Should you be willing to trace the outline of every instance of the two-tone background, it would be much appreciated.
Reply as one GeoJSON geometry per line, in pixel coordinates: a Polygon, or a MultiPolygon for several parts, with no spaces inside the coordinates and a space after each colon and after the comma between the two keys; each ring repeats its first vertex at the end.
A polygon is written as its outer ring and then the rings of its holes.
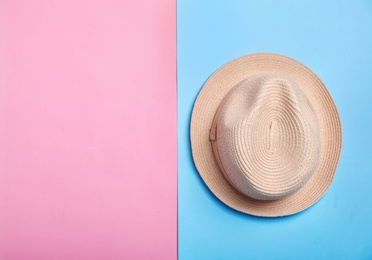
{"type": "Polygon", "coordinates": [[[196,0],[92,1],[0,0],[0,260],[120,259],[372,259],[372,101],[372,0],[345,1],[226,1],[196,0]],[[236,212],[218,201],[203,183],[193,164],[189,140],[189,124],[194,100],[204,83],[213,72],[225,63],[237,57],[256,52],[272,52],[287,55],[305,64],[321,78],[330,91],[339,110],[343,128],[343,149],[335,180],[327,194],[311,208],[294,216],[271,219],[253,217],[236,212]]]}

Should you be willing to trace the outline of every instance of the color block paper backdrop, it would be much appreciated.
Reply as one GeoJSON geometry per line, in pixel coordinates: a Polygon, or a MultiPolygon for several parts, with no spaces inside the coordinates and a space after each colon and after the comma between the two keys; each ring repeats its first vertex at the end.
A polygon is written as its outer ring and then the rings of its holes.
{"type": "Polygon", "coordinates": [[[151,1],[88,1],[82,0],[60,1],[44,1],[0,0],[0,260],[135,259],[177,259],[177,249],[176,72],[176,4],[174,0],[151,1]]]}
{"type": "Polygon", "coordinates": [[[179,0],[177,4],[178,60],[178,90],[179,212],[179,259],[372,259],[372,165],[372,139],[371,135],[372,121],[372,0],[344,1],[296,1],[292,0],[276,1],[251,1],[229,0],[219,1],[179,0]],[[253,217],[236,212],[218,201],[201,180],[192,161],[189,137],[189,124],[193,103],[199,91],[210,75],[225,63],[237,57],[256,52],[273,52],[283,54],[298,60],[313,70],[325,83],[338,106],[343,126],[343,149],[340,162],[334,182],[329,191],[318,203],[304,212],[294,216],[276,219],[265,219],[253,217]]]}

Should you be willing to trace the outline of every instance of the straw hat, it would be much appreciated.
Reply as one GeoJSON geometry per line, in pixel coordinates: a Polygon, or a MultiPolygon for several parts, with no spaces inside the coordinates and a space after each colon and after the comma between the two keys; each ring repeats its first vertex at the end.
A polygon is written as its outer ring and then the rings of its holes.
{"type": "Polygon", "coordinates": [[[324,84],[312,71],[302,64],[285,56],[274,54],[259,53],[238,58],[226,64],[214,73],[205,84],[197,97],[193,110],[190,130],[192,151],[195,164],[203,180],[216,197],[233,209],[253,215],[271,217],[291,215],[304,210],[319,200],[326,192],[332,183],[340,156],[342,142],[341,123],[336,106],[324,84]]]}

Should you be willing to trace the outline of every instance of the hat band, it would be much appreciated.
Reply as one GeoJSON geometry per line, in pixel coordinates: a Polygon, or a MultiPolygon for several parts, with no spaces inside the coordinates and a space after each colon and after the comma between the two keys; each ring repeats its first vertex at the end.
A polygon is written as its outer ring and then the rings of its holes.
{"type": "MultiPolygon", "coordinates": [[[[213,153],[215,161],[216,162],[219,169],[222,173],[225,178],[230,184],[234,189],[244,196],[248,196],[247,195],[240,191],[234,184],[229,177],[224,168],[218,151],[217,138],[217,127],[218,115],[220,110],[223,106],[223,105],[227,100],[230,95],[239,85],[238,83],[237,85],[230,90],[225,96],[222,100],[216,112],[211,125],[209,139],[211,143],[213,153]]],[[[249,197],[253,200],[254,198],[249,197]]]]}

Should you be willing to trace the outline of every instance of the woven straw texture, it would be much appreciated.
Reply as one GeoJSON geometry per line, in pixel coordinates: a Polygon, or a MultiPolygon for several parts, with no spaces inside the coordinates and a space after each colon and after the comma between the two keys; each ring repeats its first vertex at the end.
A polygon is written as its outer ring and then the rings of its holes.
{"type": "Polygon", "coordinates": [[[287,57],[275,54],[253,54],[233,60],[222,67],[211,76],[202,89],[194,105],[190,130],[192,151],[195,164],[202,178],[211,191],[223,202],[236,210],[253,215],[271,217],[295,214],[311,206],[325,194],[333,180],[340,156],[342,140],[340,119],[335,105],[327,89],[318,77],[310,70],[300,63],[287,57]]]}

